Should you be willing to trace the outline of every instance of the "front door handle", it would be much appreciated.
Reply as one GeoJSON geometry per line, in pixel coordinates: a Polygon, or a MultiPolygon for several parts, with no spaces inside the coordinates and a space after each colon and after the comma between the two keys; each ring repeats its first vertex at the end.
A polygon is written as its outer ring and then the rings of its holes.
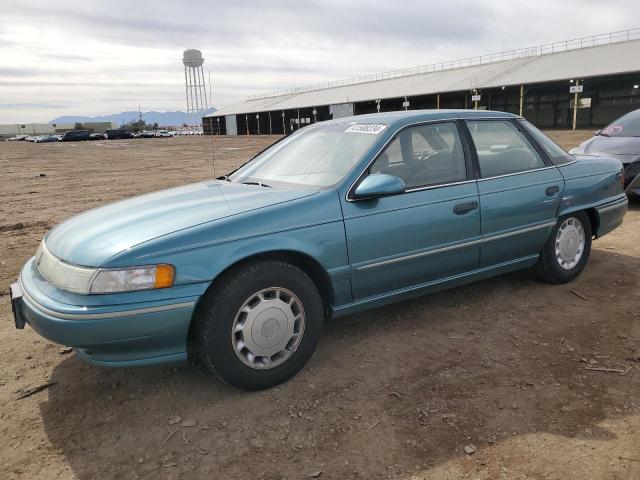
{"type": "Polygon", "coordinates": [[[559,192],[559,186],[556,185],[548,187],[545,191],[545,194],[548,196],[552,196],[559,192]]]}
{"type": "Polygon", "coordinates": [[[478,208],[478,202],[474,201],[472,202],[462,203],[455,206],[453,210],[455,214],[462,215],[467,213],[478,208]]]}

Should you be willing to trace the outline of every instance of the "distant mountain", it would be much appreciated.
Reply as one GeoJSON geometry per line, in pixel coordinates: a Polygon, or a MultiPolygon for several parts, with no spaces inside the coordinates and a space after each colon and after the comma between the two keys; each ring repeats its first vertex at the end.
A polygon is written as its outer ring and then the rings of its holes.
{"type": "MultiPolygon", "coordinates": [[[[120,125],[139,118],[139,111],[127,111],[122,113],[90,117],[92,116],[63,116],[53,119],[49,123],[68,123],[105,122],[114,122],[120,125]]],[[[179,126],[187,123],[187,116],[186,112],[178,111],[169,111],[165,112],[151,111],[146,112],[142,112],[142,117],[145,122],[149,124],[156,123],[161,126],[179,126]]],[[[197,115],[193,115],[191,121],[201,123],[201,117],[207,114],[215,112],[217,109],[213,107],[201,112],[197,115]]]]}

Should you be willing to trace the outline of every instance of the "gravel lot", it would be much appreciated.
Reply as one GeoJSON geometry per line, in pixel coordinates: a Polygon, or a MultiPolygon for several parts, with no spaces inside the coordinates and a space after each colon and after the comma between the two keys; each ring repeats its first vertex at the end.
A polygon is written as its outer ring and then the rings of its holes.
{"type": "MultiPolygon", "coordinates": [[[[186,137],[49,144],[0,142],[0,470],[2,479],[101,478],[320,479],[636,479],[640,477],[640,205],[634,201],[622,227],[594,243],[591,260],[582,276],[570,285],[553,286],[535,281],[527,271],[511,274],[328,323],[316,354],[304,370],[289,383],[264,392],[243,393],[213,380],[194,367],[113,370],[87,366],[66,350],[45,340],[29,329],[15,331],[6,290],[48,229],[70,215],[120,198],[212,177],[212,151],[220,176],[278,138],[265,137],[186,137]],[[20,400],[20,392],[51,381],[52,386],[20,400]]],[[[551,132],[564,147],[573,147],[592,132],[551,132]]]]}

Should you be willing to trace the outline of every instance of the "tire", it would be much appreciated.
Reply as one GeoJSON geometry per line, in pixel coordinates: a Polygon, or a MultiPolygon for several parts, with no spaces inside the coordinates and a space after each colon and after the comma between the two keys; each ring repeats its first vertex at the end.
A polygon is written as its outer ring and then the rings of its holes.
{"type": "MultiPolygon", "coordinates": [[[[583,270],[588,260],[590,254],[592,241],[592,233],[590,219],[584,212],[576,212],[560,218],[553,230],[547,243],[542,251],[538,262],[534,268],[536,273],[539,278],[550,283],[561,284],[573,281],[583,270]],[[582,248],[576,247],[581,253],[577,262],[566,261],[567,255],[563,256],[560,241],[562,235],[559,230],[567,228],[572,229],[581,228],[583,234],[582,239],[583,243],[582,248]],[[558,247],[561,253],[556,252],[558,247]]],[[[576,239],[575,235],[567,244],[566,237],[562,242],[567,245],[570,253],[574,252],[574,246],[570,242],[576,239]]],[[[575,229],[571,234],[575,234],[575,229]]]]}
{"type": "Polygon", "coordinates": [[[230,271],[204,296],[198,307],[193,340],[201,362],[209,372],[216,373],[226,382],[236,387],[247,390],[258,390],[273,387],[293,377],[307,362],[313,354],[321,333],[324,316],[323,302],[316,286],[306,273],[291,264],[274,260],[263,260],[244,265],[230,271]],[[270,357],[273,350],[279,351],[270,357]]]}

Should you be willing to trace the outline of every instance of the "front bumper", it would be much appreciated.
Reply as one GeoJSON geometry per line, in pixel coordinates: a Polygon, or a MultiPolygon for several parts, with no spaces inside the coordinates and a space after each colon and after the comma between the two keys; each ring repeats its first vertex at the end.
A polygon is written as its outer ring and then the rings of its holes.
{"type": "Polygon", "coordinates": [[[164,289],[160,299],[157,292],[151,301],[147,295],[118,294],[103,296],[91,296],[71,295],[60,291],[60,297],[51,294],[57,291],[39,275],[32,258],[21,271],[18,285],[23,295],[12,300],[17,327],[19,318],[23,319],[40,335],[54,342],[73,347],[79,356],[90,363],[106,366],[136,366],[184,362],[187,357],[187,335],[194,308],[200,296],[206,289],[206,284],[197,284],[164,289]],[[90,306],[65,303],[70,297],[85,301],[90,306]]]}

